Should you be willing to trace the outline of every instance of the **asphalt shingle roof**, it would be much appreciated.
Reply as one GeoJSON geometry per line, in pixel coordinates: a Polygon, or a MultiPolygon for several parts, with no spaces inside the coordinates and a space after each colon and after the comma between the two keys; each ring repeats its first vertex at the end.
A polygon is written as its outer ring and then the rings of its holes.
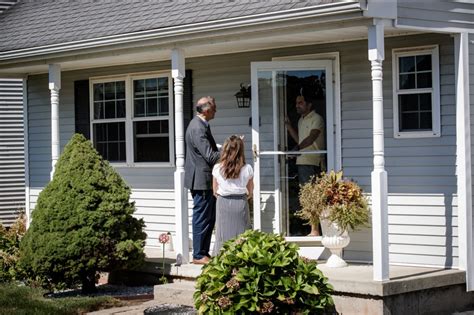
{"type": "Polygon", "coordinates": [[[215,1],[207,0],[134,0],[130,1],[120,0],[25,0],[19,2],[0,15],[0,52],[96,38],[107,36],[169,27],[194,23],[214,21],[230,18],[302,8],[342,1],[340,0],[220,0],[215,1]]]}

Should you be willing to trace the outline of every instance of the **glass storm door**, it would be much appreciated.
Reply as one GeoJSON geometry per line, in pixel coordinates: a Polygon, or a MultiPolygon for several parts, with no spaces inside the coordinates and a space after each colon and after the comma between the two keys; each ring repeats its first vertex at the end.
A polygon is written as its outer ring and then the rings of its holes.
{"type": "Polygon", "coordinates": [[[332,74],[332,61],[326,60],[312,61],[289,61],[255,62],[251,64],[252,108],[252,147],[255,173],[254,178],[255,184],[253,206],[253,214],[254,228],[267,232],[281,233],[287,236],[306,236],[311,228],[295,215],[299,208],[299,185],[304,177],[297,174],[303,163],[317,165],[324,171],[334,168],[334,132],[332,74]],[[299,151],[296,146],[300,141],[295,141],[289,132],[285,121],[297,130],[298,136],[304,135],[309,125],[316,121],[320,132],[314,145],[299,151]],[[295,105],[298,96],[304,96],[306,104],[311,103],[311,116],[303,116],[311,120],[300,125],[302,130],[298,130],[300,116],[295,105]]]}

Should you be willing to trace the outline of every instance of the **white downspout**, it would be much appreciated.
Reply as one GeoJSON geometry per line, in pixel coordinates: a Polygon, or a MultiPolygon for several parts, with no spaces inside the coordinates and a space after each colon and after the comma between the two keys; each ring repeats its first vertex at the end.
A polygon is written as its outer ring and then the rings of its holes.
{"type": "Polygon", "coordinates": [[[461,33],[454,36],[455,48],[456,107],[456,153],[458,200],[459,258],[459,268],[466,271],[466,286],[467,291],[474,291],[474,285],[473,229],[472,194],[471,149],[470,114],[469,85],[469,46],[468,33],[461,33]]]}
{"type": "Polygon", "coordinates": [[[176,228],[175,249],[177,255],[182,254],[182,263],[189,263],[189,230],[187,200],[187,191],[184,187],[184,168],[185,158],[184,154],[185,150],[184,139],[184,125],[183,102],[183,82],[185,75],[185,63],[184,52],[180,49],[173,49],[171,54],[172,64],[172,76],[174,80],[174,84],[175,132],[176,162],[176,169],[174,175],[175,209],[176,228]]]}
{"type": "Polygon", "coordinates": [[[382,82],[383,76],[382,63],[384,59],[384,20],[378,19],[374,19],[374,24],[369,26],[368,35],[368,58],[371,64],[373,111],[373,136],[374,168],[371,175],[372,215],[373,266],[373,279],[377,281],[389,280],[389,262],[388,239],[388,184],[387,173],[384,167],[384,140],[383,107],[383,87],[382,82]]]}

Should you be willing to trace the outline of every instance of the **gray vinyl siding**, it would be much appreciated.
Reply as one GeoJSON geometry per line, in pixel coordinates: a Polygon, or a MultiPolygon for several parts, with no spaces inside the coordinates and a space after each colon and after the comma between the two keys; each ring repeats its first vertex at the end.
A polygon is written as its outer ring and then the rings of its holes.
{"type": "Polygon", "coordinates": [[[25,178],[24,155],[23,100],[23,85],[21,79],[0,79],[0,224],[7,226],[11,225],[25,207],[25,178]]]}
{"type": "Polygon", "coordinates": [[[1,14],[7,10],[12,6],[15,4],[16,4],[17,0],[3,0],[1,1],[0,2],[0,14],[1,14]]]}
{"type": "MultiPolygon", "coordinates": [[[[386,59],[384,63],[384,101],[386,164],[389,180],[389,223],[390,259],[392,263],[449,266],[457,266],[457,225],[455,162],[455,124],[453,39],[446,35],[425,34],[418,36],[409,36],[386,39],[386,59]],[[393,133],[391,48],[439,44],[440,54],[442,136],[438,138],[410,139],[394,139],[393,133]]],[[[201,96],[214,95],[217,101],[217,114],[211,125],[216,141],[220,143],[231,134],[245,134],[247,162],[251,163],[251,129],[248,124],[251,114],[250,109],[237,108],[234,95],[238,90],[240,83],[250,83],[250,63],[257,61],[270,61],[275,57],[331,52],[340,52],[342,139],[342,163],[346,176],[354,178],[370,196],[370,173],[372,169],[372,110],[370,64],[367,59],[367,41],[350,42],[279,49],[186,59],[186,69],[193,69],[193,94],[195,99],[201,96]]],[[[137,215],[146,219],[150,245],[156,244],[156,237],[162,231],[174,231],[173,168],[117,168],[132,187],[137,205],[137,215]]],[[[32,112],[49,112],[49,99],[46,76],[34,77],[35,92],[29,96],[37,103],[30,103],[29,118],[30,127],[37,126],[36,135],[30,130],[30,145],[36,144],[42,147],[35,158],[38,162],[31,164],[31,179],[38,191],[47,183],[49,174],[50,134],[48,113],[39,118],[32,112]]],[[[74,130],[72,95],[73,81],[95,76],[167,69],[170,63],[154,63],[148,64],[69,72],[63,73],[63,87],[60,98],[61,142],[63,146],[74,130]]],[[[344,254],[349,260],[372,261],[372,237],[370,227],[360,231],[351,233],[351,242],[344,254]]],[[[262,225],[265,230],[275,230],[274,206],[268,202],[262,215],[262,225]]],[[[271,117],[261,117],[263,122],[271,117]]]]}
{"type": "Polygon", "coordinates": [[[474,3],[467,1],[454,1],[432,0],[420,0],[416,1],[410,0],[397,0],[397,8],[398,14],[397,24],[400,25],[407,26],[444,29],[449,28],[472,30],[474,29],[474,22],[473,18],[474,14],[474,3]]]}

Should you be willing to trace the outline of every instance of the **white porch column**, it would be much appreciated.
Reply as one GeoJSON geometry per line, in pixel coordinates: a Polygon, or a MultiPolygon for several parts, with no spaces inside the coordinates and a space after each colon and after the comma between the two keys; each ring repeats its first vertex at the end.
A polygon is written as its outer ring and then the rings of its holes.
{"type": "Polygon", "coordinates": [[[50,177],[52,180],[54,172],[56,163],[59,157],[60,149],[59,122],[59,91],[61,88],[61,69],[60,65],[56,64],[49,64],[49,86],[51,97],[51,147],[52,167],[50,177]]]}
{"type": "Polygon", "coordinates": [[[387,205],[388,194],[387,173],[384,167],[384,146],[383,103],[383,90],[382,81],[383,77],[382,64],[384,57],[384,20],[374,19],[374,25],[369,26],[368,39],[368,58],[371,64],[373,111],[373,139],[374,161],[374,168],[371,174],[372,206],[372,230],[373,252],[373,277],[375,281],[389,280],[388,237],[388,216],[387,205]]]}
{"type": "Polygon", "coordinates": [[[473,242],[472,193],[471,148],[470,113],[469,84],[469,46],[468,32],[454,35],[455,47],[456,109],[456,116],[457,172],[458,217],[459,245],[459,265],[460,269],[466,270],[466,285],[468,291],[474,291],[474,271],[473,242]]]}
{"type": "Polygon", "coordinates": [[[175,250],[177,254],[181,254],[183,259],[182,263],[189,263],[189,233],[187,199],[187,191],[184,187],[184,166],[185,158],[184,154],[185,150],[184,139],[184,127],[183,104],[183,80],[185,76],[185,60],[183,51],[180,49],[173,49],[171,57],[172,61],[172,76],[174,80],[174,93],[175,97],[174,101],[175,113],[175,136],[176,158],[176,168],[174,176],[175,204],[176,232],[175,250]]]}

